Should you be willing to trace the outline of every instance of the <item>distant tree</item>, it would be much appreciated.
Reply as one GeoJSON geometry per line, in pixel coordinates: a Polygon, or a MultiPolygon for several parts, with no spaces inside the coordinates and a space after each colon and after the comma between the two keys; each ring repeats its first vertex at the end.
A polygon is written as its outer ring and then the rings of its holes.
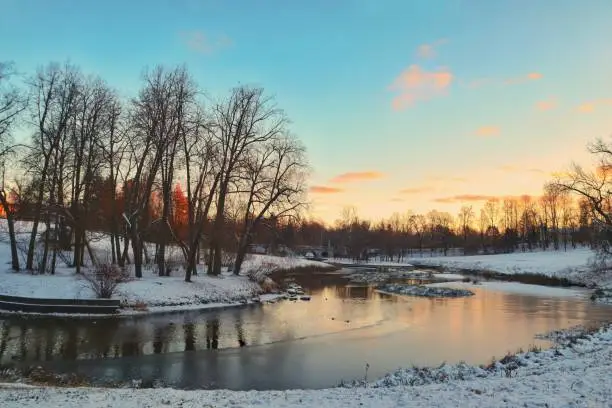
{"type": "Polygon", "coordinates": [[[10,64],[0,62],[0,164],[2,171],[2,184],[0,187],[0,203],[7,220],[11,252],[11,268],[16,271],[20,269],[14,223],[15,209],[10,203],[9,192],[5,184],[5,172],[7,165],[12,165],[16,164],[12,157],[16,148],[13,144],[12,131],[17,120],[26,107],[26,100],[21,90],[11,83],[11,77],[15,76],[10,64]]]}

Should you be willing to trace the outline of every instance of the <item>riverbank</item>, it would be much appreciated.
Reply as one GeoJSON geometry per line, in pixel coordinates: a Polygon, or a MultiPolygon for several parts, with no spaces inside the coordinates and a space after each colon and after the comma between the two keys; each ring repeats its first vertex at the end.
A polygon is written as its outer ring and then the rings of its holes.
{"type": "MultiPolygon", "coordinates": [[[[132,316],[155,313],[165,313],[192,310],[204,310],[234,307],[256,303],[266,299],[259,296],[265,291],[260,285],[247,277],[249,272],[257,270],[277,270],[284,271],[310,269],[325,269],[330,265],[299,258],[270,256],[266,255],[251,255],[245,262],[240,276],[225,272],[218,276],[205,275],[202,265],[198,275],[192,277],[192,282],[185,282],[182,273],[174,272],[173,276],[159,277],[151,270],[145,270],[142,279],[132,279],[119,285],[112,298],[120,300],[122,307],[119,316],[132,316]]],[[[75,299],[95,299],[96,295],[86,280],[75,274],[74,269],[58,265],[55,275],[33,275],[26,271],[16,273],[9,270],[0,271],[0,294],[36,298],[75,299]]],[[[75,317],[89,317],[86,315],[75,315],[75,317]]]]}
{"type": "MultiPolygon", "coordinates": [[[[517,252],[505,254],[454,256],[443,256],[406,258],[404,262],[391,262],[372,259],[368,262],[369,266],[432,268],[440,271],[479,275],[485,278],[516,281],[526,283],[556,286],[584,286],[593,288],[600,287],[612,287],[612,273],[594,273],[589,265],[594,255],[593,251],[588,248],[579,248],[565,251],[561,250],[557,251],[551,250],[547,251],[517,252]]],[[[345,259],[335,259],[330,262],[349,266],[351,262],[345,259]]]]}
{"type": "Polygon", "coordinates": [[[443,365],[436,368],[412,368],[399,370],[371,383],[321,390],[261,391],[198,390],[186,391],[172,389],[92,388],[65,388],[4,384],[0,388],[3,406],[24,408],[38,407],[43,400],[46,407],[111,407],[172,406],[195,407],[209,406],[220,407],[240,406],[247,407],[263,406],[276,408],[283,407],[352,407],[356,406],[375,407],[413,407],[422,406],[443,407],[466,406],[480,407],[549,406],[604,406],[612,400],[610,377],[612,370],[612,329],[602,328],[594,333],[580,332],[565,336],[555,332],[554,338],[563,342],[559,347],[543,351],[536,349],[514,355],[509,355],[488,365],[478,367],[465,364],[443,365]]]}

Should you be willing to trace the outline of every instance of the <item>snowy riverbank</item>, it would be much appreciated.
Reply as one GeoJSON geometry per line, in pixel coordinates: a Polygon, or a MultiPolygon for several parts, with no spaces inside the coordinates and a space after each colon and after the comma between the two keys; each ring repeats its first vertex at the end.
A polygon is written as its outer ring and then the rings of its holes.
{"type": "MultiPolygon", "coordinates": [[[[185,282],[182,274],[166,277],[159,277],[151,271],[145,271],[142,279],[133,279],[120,285],[113,298],[122,301],[122,314],[132,315],[139,314],[232,307],[250,303],[260,299],[262,288],[244,275],[250,271],[265,269],[288,270],[306,268],[316,269],[328,267],[330,265],[298,258],[252,255],[245,261],[242,275],[236,276],[230,273],[224,273],[219,276],[208,276],[201,270],[199,275],[193,277],[191,282],[185,282]]],[[[86,281],[74,273],[74,268],[58,267],[55,275],[33,275],[25,271],[16,273],[6,269],[0,272],[0,294],[39,298],[82,299],[91,299],[96,297],[86,281]]]]}
{"type": "MultiPolygon", "coordinates": [[[[454,272],[469,271],[507,275],[531,275],[566,280],[571,283],[593,287],[605,287],[612,286],[612,274],[608,273],[601,274],[592,272],[589,263],[595,253],[587,248],[579,248],[566,251],[547,251],[517,252],[505,254],[457,256],[442,256],[407,258],[403,263],[383,261],[372,259],[367,264],[373,266],[385,266],[406,267],[412,265],[422,267],[435,267],[454,272]]],[[[330,262],[348,265],[349,261],[345,259],[335,259],[330,262]]]]}
{"type": "Polygon", "coordinates": [[[24,408],[37,407],[42,403],[47,407],[148,407],[167,406],[198,407],[206,406],[223,407],[237,406],[248,407],[355,407],[445,407],[468,406],[474,407],[557,406],[573,406],[580,407],[607,406],[612,399],[610,376],[612,372],[612,329],[602,329],[595,333],[578,339],[563,338],[567,344],[547,351],[531,351],[504,358],[485,367],[477,367],[464,364],[446,365],[436,368],[412,368],[399,370],[365,386],[318,390],[256,391],[240,392],[225,390],[186,391],[171,389],[124,389],[29,387],[19,384],[3,384],[0,391],[3,406],[24,408]]]}

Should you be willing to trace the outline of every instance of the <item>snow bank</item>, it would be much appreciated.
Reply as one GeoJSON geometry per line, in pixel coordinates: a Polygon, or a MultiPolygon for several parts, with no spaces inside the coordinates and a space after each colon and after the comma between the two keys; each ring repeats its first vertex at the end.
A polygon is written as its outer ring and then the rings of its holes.
{"type": "MultiPolygon", "coordinates": [[[[205,275],[201,270],[199,275],[192,278],[192,283],[185,282],[182,274],[168,277],[160,277],[146,270],[142,279],[135,279],[120,285],[114,298],[121,300],[124,304],[150,308],[151,312],[179,310],[186,306],[199,308],[223,307],[240,303],[246,303],[261,292],[261,287],[246,277],[225,273],[217,277],[205,275]]],[[[88,299],[95,298],[95,294],[84,280],[75,275],[74,270],[66,267],[58,267],[55,275],[32,275],[27,272],[16,273],[8,270],[8,266],[0,274],[0,294],[28,297],[78,299],[88,299]]],[[[243,273],[264,264],[270,265],[276,269],[315,268],[332,268],[328,264],[296,258],[253,255],[246,261],[243,273]]],[[[0,257],[4,252],[5,243],[0,243],[0,257]]],[[[0,263],[7,260],[0,258],[0,263]]]]}
{"type": "Polygon", "coordinates": [[[598,273],[591,270],[589,263],[594,255],[593,251],[587,248],[580,248],[566,251],[550,251],[518,252],[505,254],[464,256],[432,257],[414,258],[407,260],[415,265],[422,266],[442,267],[451,270],[468,270],[497,273],[506,275],[525,274],[538,275],[566,280],[591,287],[607,287],[612,286],[612,273],[598,273]]]}
{"type": "Polygon", "coordinates": [[[507,357],[487,367],[475,367],[464,364],[448,365],[430,369],[413,368],[400,370],[364,387],[316,390],[266,391],[237,392],[226,390],[214,390],[186,391],[170,389],[136,389],[66,388],[41,387],[37,388],[24,388],[17,384],[13,386],[6,384],[0,387],[0,398],[6,408],[38,408],[43,401],[45,407],[83,408],[120,406],[125,408],[167,406],[198,407],[206,406],[223,407],[327,407],[420,407],[424,406],[447,407],[467,406],[474,407],[508,407],[573,406],[578,407],[609,406],[612,396],[609,377],[612,370],[612,329],[604,329],[575,341],[567,346],[540,352],[529,352],[507,357]]]}

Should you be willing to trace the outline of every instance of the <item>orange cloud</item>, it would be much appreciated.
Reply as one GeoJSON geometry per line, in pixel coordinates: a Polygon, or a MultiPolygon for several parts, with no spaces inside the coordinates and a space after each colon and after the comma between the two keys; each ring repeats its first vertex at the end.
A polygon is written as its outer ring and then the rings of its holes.
{"type": "Polygon", "coordinates": [[[509,165],[502,165],[497,168],[497,169],[501,171],[508,172],[526,172],[542,174],[548,173],[547,172],[541,169],[537,168],[524,168],[519,166],[509,165]]]}
{"type": "Polygon", "coordinates": [[[390,86],[389,89],[397,94],[392,101],[392,106],[395,110],[399,110],[413,106],[416,102],[423,101],[427,101],[438,96],[446,94],[447,90],[451,85],[454,78],[452,73],[446,68],[440,68],[436,71],[427,71],[416,65],[411,65],[398,76],[390,86]]]}
{"type": "Polygon", "coordinates": [[[340,188],[324,186],[311,186],[310,188],[310,192],[316,194],[334,194],[343,192],[344,190],[340,188]]]}
{"type": "Polygon", "coordinates": [[[494,196],[485,195],[469,194],[464,194],[462,195],[457,195],[448,197],[444,197],[433,199],[434,202],[443,203],[471,202],[475,202],[486,201],[493,199],[498,199],[494,196]]]}
{"type": "Polygon", "coordinates": [[[385,176],[384,174],[374,171],[367,171],[363,172],[349,172],[341,174],[331,179],[330,182],[335,183],[345,183],[358,181],[379,179],[385,176]]]}
{"type": "Polygon", "coordinates": [[[544,76],[540,73],[536,72],[532,72],[525,75],[511,78],[503,79],[498,79],[486,77],[476,79],[462,83],[463,86],[470,88],[480,88],[485,86],[496,85],[511,85],[518,84],[541,79],[544,76]]]}
{"type": "Polygon", "coordinates": [[[432,187],[417,187],[413,188],[409,188],[403,189],[399,191],[399,194],[407,195],[424,193],[425,192],[432,191],[432,187]]]}
{"type": "Polygon", "coordinates": [[[393,198],[389,201],[394,202],[404,202],[404,199],[398,198],[393,198]]]}
{"type": "Polygon", "coordinates": [[[466,202],[484,202],[492,200],[493,201],[500,202],[507,199],[511,200],[515,200],[522,201],[526,199],[529,200],[535,200],[539,198],[539,196],[529,195],[530,194],[516,195],[494,196],[490,195],[466,194],[437,198],[431,200],[438,203],[447,204],[452,204],[466,202]]]}
{"type": "Polygon", "coordinates": [[[501,131],[499,127],[495,126],[483,126],[476,130],[476,135],[480,137],[492,137],[499,136],[501,131]]]}
{"type": "Polygon", "coordinates": [[[547,111],[555,109],[557,107],[557,103],[556,99],[552,98],[547,100],[538,101],[535,106],[537,110],[542,111],[547,111]]]}
{"type": "Polygon", "coordinates": [[[516,166],[508,165],[501,165],[503,166],[499,166],[498,169],[505,172],[514,172],[518,170],[519,170],[516,166]]]}
{"type": "Polygon", "coordinates": [[[531,72],[526,75],[518,77],[506,79],[504,82],[509,85],[524,83],[529,81],[538,80],[544,77],[543,76],[542,74],[537,72],[531,72]]]}
{"type": "Polygon", "coordinates": [[[608,106],[612,105],[612,98],[603,98],[605,99],[592,100],[594,101],[587,102],[578,106],[577,110],[580,112],[585,113],[589,113],[594,111],[597,107],[604,106],[608,106]]]}
{"type": "Polygon", "coordinates": [[[527,78],[531,80],[537,80],[542,78],[544,76],[540,73],[536,72],[532,72],[527,75],[527,78]]]}

